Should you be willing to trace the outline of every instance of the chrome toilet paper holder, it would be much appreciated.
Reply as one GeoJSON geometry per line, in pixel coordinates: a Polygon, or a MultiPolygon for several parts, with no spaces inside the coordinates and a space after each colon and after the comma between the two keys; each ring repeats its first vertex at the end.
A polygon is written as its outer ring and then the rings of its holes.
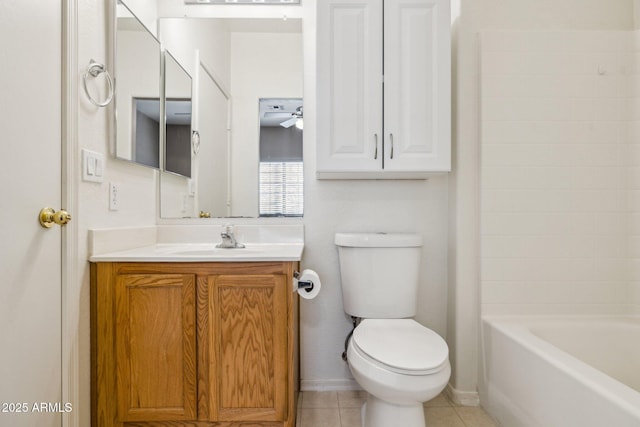
{"type": "Polygon", "coordinates": [[[296,271],[295,271],[293,275],[296,280],[297,278],[297,288],[298,290],[303,289],[307,292],[311,292],[314,288],[314,284],[313,281],[307,280],[302,280],[304,281],[299,280],[300,276],[301,276],[300,272],[296,271]]]}

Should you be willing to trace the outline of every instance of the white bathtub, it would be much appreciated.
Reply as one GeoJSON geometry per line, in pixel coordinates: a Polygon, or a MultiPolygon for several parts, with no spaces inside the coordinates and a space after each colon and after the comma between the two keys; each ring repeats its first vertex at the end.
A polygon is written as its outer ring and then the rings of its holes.
{"type": "Polygon", "coordinates": [[[484,373],[480,399],[487,410],[503,427],[640,427],[640,317],[485,317],[483,321],[482,337],[484,373]]]}

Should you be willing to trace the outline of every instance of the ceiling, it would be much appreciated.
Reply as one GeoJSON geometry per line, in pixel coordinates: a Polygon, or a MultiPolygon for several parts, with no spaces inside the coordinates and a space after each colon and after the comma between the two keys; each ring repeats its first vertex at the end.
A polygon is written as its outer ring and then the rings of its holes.
{"type": "Polygon", "coordinates": [[[303,100],[300,98],[261,98],[259,103],[260,109],[259,107],[260,126],[278,126],[286,120],[290,119],[297,109],[303,105],[303,100]]]}

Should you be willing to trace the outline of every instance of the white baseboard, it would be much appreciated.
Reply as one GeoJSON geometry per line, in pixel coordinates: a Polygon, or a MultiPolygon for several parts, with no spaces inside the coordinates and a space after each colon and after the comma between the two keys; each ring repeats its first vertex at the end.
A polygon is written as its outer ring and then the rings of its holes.
{"type": "MultiPolygon", "coordinates": [[[[352,379],[335,379],[331,380],[301,380],[301,391],[339,391],[360,390],[362,389],[356,381],[352,379]]],[[[479,395],[477,392],[460,391],[448,384],[444,391],[447,395],[455,404],[463,406],[479,406],[480,402],[479,395]]]]}
{"type": "Polygon", "coordinates": [[[457,390],[449,383],[445,389],[445,392],[447,395],[455,404],[463,406],[480,406],[480,400],[478,392],[474,392],[464,391],[457,390]]]}
{"type": "Polygon", "coordinates": [[[358,384],[354,379],[332,379],[327,380],[301,380],[301,391],[338,391],[361,390],[361,388],[358,384]]]}

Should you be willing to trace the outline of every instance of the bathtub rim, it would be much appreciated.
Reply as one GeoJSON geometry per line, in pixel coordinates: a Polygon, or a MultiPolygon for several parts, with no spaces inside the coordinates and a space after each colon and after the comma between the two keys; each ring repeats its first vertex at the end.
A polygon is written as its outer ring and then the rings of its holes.
{"type": "Polygon", "coordinates": [[[482,374],[484,384],[488,384],[486,360],[485,337],[486,327],[492,327],[501,334],[505,335],[554,367],[564,372],[572,378],[622,409],[640,419],[640,392],[613,378],[576,357],[555,346],[532,332],[531,327],[561,322],[591,322],[595,321],[637,323],[640,329],[640,315],[486,315],[482,315],[481,320],[481,340],[482,374]]]}

